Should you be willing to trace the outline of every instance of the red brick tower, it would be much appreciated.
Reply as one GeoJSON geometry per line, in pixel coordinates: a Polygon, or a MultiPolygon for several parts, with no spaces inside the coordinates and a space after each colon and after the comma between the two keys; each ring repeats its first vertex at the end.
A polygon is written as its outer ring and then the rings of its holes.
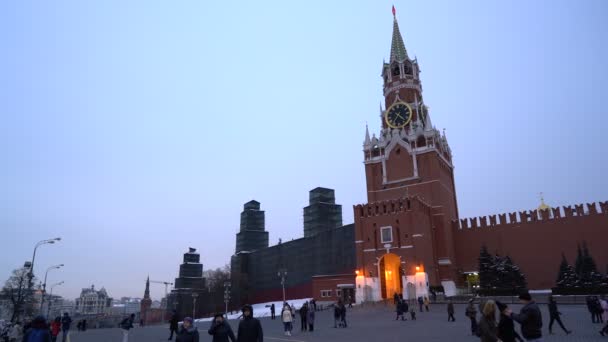
{"type": "Polygon", "coordinates": [[[365,291],[358,291],[358,300],[374,300],[390,297],[395,293],[424,295],[430,286],[442,284],[451,288],[455,277],[454,249],[450,222],[458,217],[451,151],[445,135],[440,133],[432,124],[428,108],[424,102],[418,61],[409,57],[402,38],[393,7],[394,18],[390,60],[383,63],[382,72],[384,83],[385,110],[380,107],[381,132],[370,137],[367,126],[363,147],[368,199],[368,204],[355,207],[356,240],[357,248],[358,282],[365,291]],[[416,291],[406,288],[415,285],[416,291]]]}
{"type": "Polygon", "coordinates": [[[152,301],[150,297],[150,293],[149,286],[150,286],[149,275],[146,281],[146,286],[143,299],[141,300],[140,305],[140,316],[141,320],[145,323],[147,323],[147,314],[149,309],[151,309],[152,301]]]}

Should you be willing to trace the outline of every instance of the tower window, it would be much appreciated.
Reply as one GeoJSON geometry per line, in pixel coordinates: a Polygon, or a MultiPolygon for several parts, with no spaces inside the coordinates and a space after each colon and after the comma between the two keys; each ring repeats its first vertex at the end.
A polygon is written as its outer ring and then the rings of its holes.
{"type": "Polygon", "coordinates": [[[413,70],[411,64],[409,63],[405,63],[404,66],[404,70],[405,74],[410,75],[414,74],[413,73],[413,70]]]}
{"type": "Polygon", "coordinates": [[[386,226],[388,227],[381,227],[381,242],[384,243],[389,243],[393,242],[392,231],[392,227],[390,226],[386,226]]]}
{"type": "Polygon", "coordinates": [[[391,71],[392,69],[392,76],[399,76],[400,74],[399,66],[396,64],[392,67],[391,71]]]}

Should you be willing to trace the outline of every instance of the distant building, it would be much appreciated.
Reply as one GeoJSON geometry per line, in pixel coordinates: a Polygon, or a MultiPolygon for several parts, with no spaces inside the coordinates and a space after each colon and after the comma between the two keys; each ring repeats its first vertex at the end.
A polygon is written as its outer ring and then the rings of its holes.
{"type": "Polygon", "coordinates": [[[76,299],[76,313],[83,315],[96,315],[109,313],[112,303],[112,298],[109,297],[106,291],[103,287],[99,290],[95,290],[94,285],[92,285],[91,288],[83,288],[81,292],[80,297],[76,299]]]}

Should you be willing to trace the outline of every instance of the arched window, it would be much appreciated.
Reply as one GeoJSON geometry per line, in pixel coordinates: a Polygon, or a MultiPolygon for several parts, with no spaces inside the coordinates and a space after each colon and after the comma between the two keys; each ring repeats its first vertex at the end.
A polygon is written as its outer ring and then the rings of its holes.
{"type": "Polygon", "coordinates": [[[424,136],[420,136],[417,140],[416,142],[417,146],[418,147],[422,147],[426,146],[426,140],[424,136]]]}
{"type": "Polygon", "coordinates": [[[391,68],[392,76],[399,76],[400,74],[399,66],[398,64],[394,64],[391,68]]]}
{"type": "Polygon", "coordinates": [[[413,70],[412,66],[410,62],[406,62],[405,64],[404,62],[404,73],[407,75],[411,75],[413,74],[413,70]]]}

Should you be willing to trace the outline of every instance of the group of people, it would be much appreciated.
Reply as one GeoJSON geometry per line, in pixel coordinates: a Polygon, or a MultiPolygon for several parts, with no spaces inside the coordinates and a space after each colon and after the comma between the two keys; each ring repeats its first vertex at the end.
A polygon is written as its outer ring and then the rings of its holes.
{"type": "Polygon", "coordinates": [[[6,330],[6,340],[10,342],[19,342],[23,341],[30,342],[57,342],[60,334],[62,335],[61,341],[64,342],[69,341],[69,332],[72,320],[68,313],[64,313],[64,316],[59,316],[50,322],[42,315],[36,317],[31,321],[24,323],[22,327],[21,322],[16,322],[6,330]]]}
{"type": "MultiPolygon", "coordinates": [[[[465,312],[465,315],[471,320],[471,333],[479,337],[482,342],[493,342],[538,341],[542,341],[542,315],[538,305],[532,298],[528,292],[524,292],[519,295],[519,299],[523,306],[519,313],[515,313],[505,304],[499,301],[490,300],[482,301],[479,306],[481,313],[481,318],[477,322],[477,310],[473,299],[470,300],[465,312]],[[516,332],[514,322],[520,323],[521,328],[521,336],[516,332]],[[498,322],[496,320],[497,311],[500,318],[498,322]]],[[[551,335],[554,322],[557,322],[567,335],[573,332],[566,329],[560,317],[561,314],[558,309],[556,301],[553,297],[549,297],[549,311],[550,315],[549,332],[551,335]]],[[[450,307],[448,303],[448,314],[450,314],[450,307]]],[[[452,309],[453,314],[453,304],[452,309]]]]}
{"type": "MultiPolygon", "coordinates": [[[[223,313],[219,313],[215,314],[207,333],[213,337],[212,342],[263,342],[263,332],[261,324],[259,320],[253,317],[253,308],[249,305],[245,305],[242,309],[242,319],[239,324],[236,336],[231,327],[225,318],[223,313]]],[[[176,334],[175,342],[199,342],[200,336],[198,330],[194,325],[194,320],[190,317],[184,318],[182,325],[178,329],[178,319],[175,311],[170,323],[170,336],[168,340],[172,340],[175,332],[176,334]]]]}
{"type": "MultiPolygon", "coordinates": [[[[301,331],[314,331],[315,314],[316,308],[316,304],[314,303],[305,302],[302,306],[299,311],[301,324],[301,331]]],[[[296,316],[296,311],[293,305],[290,306],[287,302],[285,302],[281,311],[281,318],[284,328],[284,334],[287,336],[291,336],[291,332],[293,331],[293,324],[295,320],[296,316]]],[[[270,311],[274,311],[272,307],[270,311]]]]}

